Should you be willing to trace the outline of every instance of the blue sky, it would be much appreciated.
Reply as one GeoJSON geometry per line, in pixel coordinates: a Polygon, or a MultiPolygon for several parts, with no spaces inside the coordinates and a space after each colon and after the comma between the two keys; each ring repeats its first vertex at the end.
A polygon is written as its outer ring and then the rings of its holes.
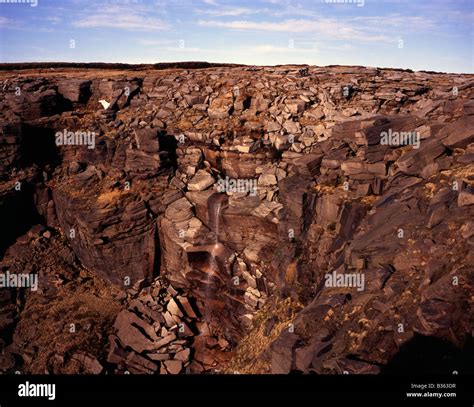
{"type": "Polygon", "coordinates": [[[353,0],[343,4],[321,0],[97,0],[25,0],[33,4],[0,4],[0,62],[41,61],[150,63],[173,61],[191,61],[228,62],[261,65],[270,65],[291,63],[356,65],[405,68],[449,72],[474,72],[474,0],[353,0]]]}

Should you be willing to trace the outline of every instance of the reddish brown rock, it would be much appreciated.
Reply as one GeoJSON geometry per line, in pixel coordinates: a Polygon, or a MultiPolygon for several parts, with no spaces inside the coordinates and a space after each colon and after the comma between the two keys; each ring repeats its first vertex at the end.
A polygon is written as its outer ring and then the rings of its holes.
{"type": "Polygon", "coordinates": [[[419,335],[440,338],[461,347],[473,330],[467,309],[472,305],[472,155],[472,80],[471,76],[356,67],[216,67],[195,70],[193,63],[185,69],[118,71],[112,78],[99,71],[77,70],[4,72],[0,101],[2,124],[0,136],[0,213],[5,222],[0,248],[2,277],[7,269],[40,276],[40,295],[20,295],[14,290],[0,297],[0,327],[9,334],[0,343],[0,372],[64,372],[173,374],[231,369],[248,373],[374,373],[390,365],[402,347],[419,335]],[[55,131],[93,131],[95,145],[55,145],[55,131]],[[382,135],[388,132],[419,135],[419,143],[382,143],[382,135]],[[70,316],[77,319],[75,342],[63,332],[70,316]],[[218,192],[219,180],[236,181],[218,192]],[[454,82],[461,91],[456,97],[451,91],[454,82]],[[98,101],[104,99],[111,105],[102,109],[98,101]],[[108,349],[101,339],[109,337],[108,349]]]}

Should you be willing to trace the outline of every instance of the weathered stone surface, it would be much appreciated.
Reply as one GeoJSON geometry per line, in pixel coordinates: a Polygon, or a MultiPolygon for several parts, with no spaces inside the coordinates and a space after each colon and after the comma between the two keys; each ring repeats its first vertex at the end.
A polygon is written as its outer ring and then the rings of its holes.
{"type": "Polygon", "coordinates": [[[421,143],[419,149],[413,149],[409,152],[402,155],[401,158],[396,161],[396,165],[400,171],[409,174],[417,174],[421,172],[425,166],[431,163],[444,152],[445,148],[436,138],[432,137],[430,139],[424,140],[421,143]]]}
{"type": "Polygon", "coordinates": [[[232,93],[228,92],[212,100],[209,106],[208,114],[211,119],[222,119],[227,118],[230,114],[233,107],[233,98],[232,93]]]}
{"type": "Polygon", "coordinates": [[[452,148],[464,148],[470,143],[474,142],[474,116],[472,114],[468,116],[464,116],[453,122],[448,124],[442,129],[441,129],[437,135],[437,138],[446,146],[452,148]]]}
{"type": "Polygon", "coordinates": [[[280,193],[279,197],[284,206],[284,224],[281,228],[287,230],[292,229],[297,237],[303,230],[305,223],[305,214],[310,211],[314,203],[313,196],[308,190],[312,180],[307,176],[296,174],[298,175],[289,176],[278,183],[280,193]]]}
{"type": "Polygon", "coordinates": [[[58,88],[59,93],[72,102],[86,103],[90,97],[91,93],[90,87],[92,82],[89,80],[71,79],[73,80],[66,80],[59,83],[58,88]]]}
{"type": "Polygon", "coordinates": [[[179,360],[172,360],[168,361],[165,361],[164,364],[168,373],[173,374],[178,374],[181,372],[182,368],[182,362],[179,360]]]}
{"type": "Polygon", "coordinates": [[[458,200],[458,205],[461,206],[466,206],[473,205],[474,203],[474,193],[473,188],[468,189],[470,190],[464,190],[459,193],[458,200]]]}
{"type": "Polygon", "coordinates": [[[199,170],[193,178],[189,181],[188,186],[188,190],[191,191],[202,191],[213,185],[215,181],[211,174],[203,170],[199,170]]]}
{"type": "Polygon", "coordinates": [[[175,201],[175,202],[168,206],[165,212],[165,216],[166,218],[175,222],[179,222],[189,220],[193,215],[193,206],[185,197],[175,201]]]}
{"type": "Polygon", "coordinates": [[[160,146],[157,132],[153,129],[136,129],[135,133],[137,148],[148,153],[156,153],[160,150],[160,146]]]}
{"type": "MultiPolygon", "coordinates": [[[[80,197],[76,197],[67,189],[57,189],[53,192],[53,198],[60,225],[75,251],[76,255],[86,267],[97,270],[98,273],[123,286],[125,279],[129,279],[131,284],[140,279],[152,277],[155,258],[155,224],[147,216],[148,211],[144,202],[132,202],[129,195],[117,190],[96,195],[93,188],[80,197]],[[89,207],[89,202],[97,202],[101,209],[91,213],[89,207]],[[124,234],[123,230],[130,230],[130,233],[124,234]]],[[[89,180],[94,183],[94,175],[89,180]]]]}
{"type": "Polygon", "coordinates": [[[45,116],[52,116],[60,113],[68,109],[69,107],[62,96],[54,89],[50,88],[34,92],[9,93],[6,96],[5,101],[10,111],[23,120],[29,121],[38,119],[45,116]]]}
{"type": "Polygon", "coordinates": [[[129,346],[134,350],[139,353],[145,350],[150,350],[154,349],[154,345],[153,340],[157,339],[156,335],[152,327],[144,322],[133,313],[126,311],[122,311],[118,316],[114,326],[117,330],[117,335],[121,342],[127,346],[129,346]],[[141,333],[142,329],[147,336],[141,333]]]}
{"type": "Polygon", "coordinates": [[[377,373],[390,365],[402,347],[420,335],[439,338],[461,346],[473,331],[468,311],[472,305],[473,136],[472,78],[468,75],[442,74],[357,67],[231,67],[119,71],[113,77],[81,71],[2,73],[0,152],[0,210],[6,231],[0,242],[1,275],[14,270],[40,276],[40,294],[0,293],[0,329],[8,334],[0,340],[0,372],[107,373],[167,374],[236,371],[247,373],[377,373]],[[55,145],[57,129],[92,131],[95,135],[93,149],[84,144],[55,145]],[[383,142],[383,134],[416,135],[417,140],[383,142]],[[63,334],[71,320],[79,320],[75,335],[63,334]],[[454,83],[461,90],[456,97],[451,91],[454,83]],[[108,350],[102,344],[109,335],[108,350]]]}

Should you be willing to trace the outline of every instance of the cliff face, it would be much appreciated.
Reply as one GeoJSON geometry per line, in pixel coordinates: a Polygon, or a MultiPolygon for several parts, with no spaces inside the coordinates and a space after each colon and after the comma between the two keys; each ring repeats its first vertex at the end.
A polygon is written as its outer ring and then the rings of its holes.
{"type": "Polygon", "coordinates": [[[0,243],[1,273],[38,275],[39,290],[0,288],[0,371],[110,372],[161,373],[228,371],[263,373],[315,372],[320,373],[375,373],[389,369],[400,350],[420,336],[444,339],[460,349],[472,335],[474,174],[474,76],[348,67],[238,67],[125,71],[59,69],[43,73],[32,70],[1,73],[0,211],[5,227],[0,243]],[[33,316],[41,336],[27,323],[33,316]]]}

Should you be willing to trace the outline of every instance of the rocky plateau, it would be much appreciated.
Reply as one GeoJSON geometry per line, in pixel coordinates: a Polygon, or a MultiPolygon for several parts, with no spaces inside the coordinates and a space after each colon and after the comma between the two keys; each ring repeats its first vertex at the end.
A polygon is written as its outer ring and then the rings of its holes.
{"type": "Polygon", "coordinates": [[[0,287],[0,373],[168,374],[203,373],[262,373],[371,374],[428,370],[442,373],[473,368],[474,291],[474,76],[351,66],[194,66],[190,64],[159,68],[22,67],[0,71],[0,276],[22,275],[37,276],[38,287],[0,287]]]}

